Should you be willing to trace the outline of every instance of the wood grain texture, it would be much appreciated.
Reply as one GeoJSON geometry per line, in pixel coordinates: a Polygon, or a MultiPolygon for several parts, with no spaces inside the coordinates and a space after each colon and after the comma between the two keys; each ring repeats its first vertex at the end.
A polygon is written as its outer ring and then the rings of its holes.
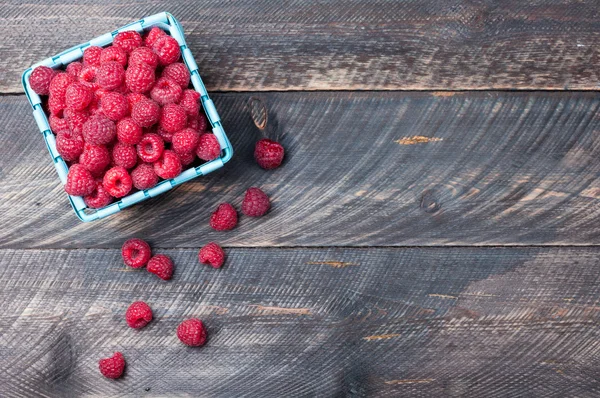
{"type": "Polygon", "coordinates": [[[514,396],[557,397],[594,397],[600,395],[600,347],[598,343],[600,256],[597,248],[550,248],[260,249],[230,249],[225,267],[219,271],[197,264],[196,249],[156,250],[171,255],[177,265],[173,281],[165,282],[143,270],[124,269],[118,250],[0,250],[0,352],[0,395],[6,397],[55,396],[219,396],[278,397],[322,396],[497,397],[514,396]],[[211,334],[207,346],[200,349],[187,348],[178,342],[174,332],[179,321],[194,316],[203,318],[211,334]],[[140,331],[127,328],[122,315],[131,301],[146,300],[154,309],[155,321],[140,331]],[[116,382],[103,379],[97,369],[97,359],[118,350],[124,352],[128,365],[125,378],[116,382]],[[329,261],[356,264],[345,268],[330,266],[329,261]]]}
{"type": "Polygon", "coordinates": [[[197,247],[213,239],[229,246],[320,246],[475,245],[578,245],[597,244],[600,233],[598,228],[600,188],[600,138],[599,97],[591,93],[461,93],[448,98],[425,93],[327,93],[273,93],[261,95],[269,111],[268,133],[282,142],[288,153],[282,168],[268,172],[257,167],[252,157],[254,143],[260,134],[245,110],[248,94],[215,94],[215,102],[236,151],[235,158],[220,171],[184,184],[169,192],[100,221],[87,224],[80,222],[71,210],[24,98],[19,96],[0,98],[0,147],[4,148],[0,163],[3,182],[0,186],[0,246],[5,248],[62,247],[119,247],[125,239],[138,235],[164,247],[197,247]],[[261,186],[272,198],[273,208],[268,216],[258,219],[243,218],[235,231],[217,233],[209,228],[207,219],[219,203],[227,201],[239,207],[244,191],[251,186],[261,186]],[[402,145],[404,139],[414,140],[414,136],[429,137],[435,141],[402,145]]]}
{"type": "Polygon", "coordinates": [[[75,4],[50,0],[29,2],[5,1],[0,21],[0,54],[0,92],[21,92],[19,74],[33,63],[138,19],[158,12],[169,11],[180,19],[209,90],[232,91],[293,90],[315,90],[540,89],[597,89],[599,82],[597,44],[600,38],[600,16],[597,2],[592,0],[553,0],[530,2],[519,1],[449,0],[402,1],[392,0],[344,0],[318,1],[292,0],[283,2],[243,0],[225,2],[216,0],[198,2],[190,0],[160,1],[80,1],[75,4]]]}

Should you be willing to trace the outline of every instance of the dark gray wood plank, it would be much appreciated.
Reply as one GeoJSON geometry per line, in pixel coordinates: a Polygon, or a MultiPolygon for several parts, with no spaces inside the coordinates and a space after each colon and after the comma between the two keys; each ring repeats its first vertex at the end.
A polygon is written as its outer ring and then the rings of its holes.
{"type": "Polygon", "coordinates": [[[0,46],[0,92],[21,92],[19,77],[22,71],[35,62],[140,18],[167,10],[181,20],[209,90],[239,91],[286,90],[374,90],[471,89],[596,89],[600,81],[597,44],[600,37],[600,16],[597,2],[592,0],[554,0],[531,2],[512,0],[499,2],[460,0],[399,1],[395,0],[336,0],[324,2],[297,0],[282,2],[243,0],[225,2],[216,0],[202,1],[183,0],[146,2],[142,1],[83,1],[67,4],[53,0],[24,2],[9,0],[0,17],[0,35],[4,38],[0,46]]]}
{"type": "Polygon", "coordinates": [[[167,193],[98,222],[83,224],[73,214],[23,96],[0,98],[1,149],[0,222],[0,246],[7,248],[56,247],[119,247],[126,238],[138,235],[167,247],[196,247],[210,238],[231,246],[304,246],[491,245],[596,245],[600,236],[598,225],[600,189],[599,97],[592,93],[461,93],[450,97],[427,93],[271,93],[261,95],[270,112],[267,133],[283,142],[289,153],[282,167],[269,173],[256,166],[252,156],[254,143],[260,134],[246,111],[247,94],[215,94],[215,101],[236,152],[233,160],[218,172],[187,183],[167,193]],[[274,199],[271,214],[258,220],[242,217],[236,230],[219,234],[208,227],[208,218],[219,202],[229,201],[238,207],[246,189],[251,186],[260,186],[274,199]]]}
{"type": "Polygon", "coordinates": [[[287,396],[446,396],[495,397],[505,396],[594,397],[600,393],[599,371],[600,269],[598,248],[527,248],[229,249],[226,266],[219,271],[197,264],[196,249],[156,250],[172,256],[177,266],[173,281],[164,282],[143,270],[124,269],[118,250],[0,250],[0,257],[0,377],[0,394],[4,397],[86,395],[113,396],[287,396]],[[186,348],[178,342],[174,332],[180,320],[194,316],[204,319],[211,334],[207,346],[200,349],[186,348]],[[97,358],[121,350],[129,362],[125,378],[116,382],[101,378],[97,369],[97,358]],[[122,315],[131,301],[146,300],[154,309],[155,319],[145,330],[128,329],[122,315]]]}

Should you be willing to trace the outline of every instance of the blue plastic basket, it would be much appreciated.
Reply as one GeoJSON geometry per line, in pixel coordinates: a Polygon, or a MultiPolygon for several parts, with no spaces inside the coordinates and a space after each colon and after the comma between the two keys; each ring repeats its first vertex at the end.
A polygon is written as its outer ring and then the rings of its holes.
{"type": "Polygon", "coordinates": [[[163,12],[126,25],[114,31],[100,36],[88,42],[71,48],[57,55],[35,64],[22,73],[22,82],[25,92],[33,110],[33,116],[45,141],[62,184],[65,184],[68,171],[68,166],[57,151],[55,137],[50,128],[48,119],[42,107],[40,97],[30,88],[29,79],[32,70],[36,67],[42,65],[54,68],[60,68],[82,57],[85,49],[90,46],[98,46],[103,47],[112,43],[115,35],[120,32],[132,30],[140,32],[156,26],[164,30],[177,40],[180,46],[183,60],[190,71],[192,84],[195,90],[200,93],[202,106],[222,150],[220,157],[196,167],[185,170],[178,176],[172,179],[162,181],[153,188],[131,194],[114,203],[97,210],[87,208],[82,197],[68,195],[71,204],[76,214],[82,221],[86,222],[100,219],[116,213],[125,208],[152,197],[155,197],[189,180],[209,173],[220,168],[232,158],[233,149],[222,126],[219,115],[212,100],[209,96],[198,72],[198,67],[185,41],[183,29],[177,20],[169,13],[163,12]]]}

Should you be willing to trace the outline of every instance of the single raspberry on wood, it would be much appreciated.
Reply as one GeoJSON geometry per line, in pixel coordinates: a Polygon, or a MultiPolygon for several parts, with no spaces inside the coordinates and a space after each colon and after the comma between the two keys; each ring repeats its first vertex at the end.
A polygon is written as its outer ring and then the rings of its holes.
{"type": "MultiPolygon", "coordinates": [[[[190,89],[183,90],[181,98],[179,102],[179,105],[184,108],[188,115],[188,119],[195,117],[197,117],[200,109],[200,105],[199,103],[200,97],[200,93],[194,90],[190,89]]],[[[177,65],[176,63],[172,65],[177,65]]]]}
{"type": "Polygon", "coordinates": [[[85,65],[80,72],[78,78],[79,82],[94,91],[98,90],[100,86],[98,83],[97,78],[98,66],[92,65],[85,65]]]}
{"type": "Polygon", "coordinates": [[[126,53],[131,53],[135,49],[141,46],[143,41],[141,36],[138,32],[134,31],[123,31],[125,32],[120,32],[114,37],[113,42],[113,46],[117,47],[121,49],[126,53]]]}
{"type": "Polygon", "coordinates": [[[201,135],[200,134],[199,143],[196,152],[197,156],[202,160],[209,161],[215,159],[219,157],[221,152],[221,148],[215,135],[211,133],[206,133],[201,135]]]}
{"type": "Polygon", "coordinates": [[[260,167],[267,170],[276,168],[280,166],[283,160],[284,156],[284,150],[283,146],[279,143],[268,139],[261,139],[256,143],[254,155],[256,161],[260,167]]]}
{"type": "Polygon", "coordinates": [[[152,163],[158,160],[162,156],[164,149],[164,143],[162,139],[159,135],[152,133],[148,133],[143,136],[141,140],[137,145],[137,153],[141,160],[148,163],[152,163]]]}
{"type": "Polygon", "coordinates": [[[91,173],[83,166],[78,164],[74,164],[69,169],[67,176],[67,181],[64,188],[69,195],[80,196],[90,195],[95,189],[96,183],[91,173]]]}
{"type": "Polygon", "coordinates": [[[149,127],[153,125],[158,122],[161,116],[161,110],[159,105],[154,101],[149,99],[145,99],[138,102],[133,105],[131,113],[131,117],[136,123],[142,127],[149,127]]]}
{"type": "Polygon", "coordinates": [[[77,82],[74,82],[68,86],[65,95],[65,103],[67,108],[75,110],[80,111],[84,109],[89,105],[93,98],[93,94],[91,90],[82,84],[77,82]]]}
{"type": "Polygon", "coordinates": [[[55,71],[49,67],[43,66],[37,66],[31,73],[29,80],[29,84],[32,90],[39,95],[48,95],[50,92],[50,84],[55,75],[55,71]]]}
{"type": "Polygon", "coordinates": [[[188,166],[188,165],[192,164],[196,157],[195,152],[190,152],[192,153],[176,153],[179,158],[182,165],[182,167],[188,166]]]}
{"type": "Polygon", "coordinates": [[[164,179],[169,179],[174,178],[180,174],[182,170],[181,162],[179,158],[176,153],[170,150],[164,150],[162,156],[158,160],[153,163],[155,174],[164,179]]]}
{"type": "Polygon", "coordinates": [[[113,356],[109,358],[104,358],[99,361],[99,369],[102,375],[106,377],[106,378],[115,379],[119,378],[123,375],[126,363],[124,358],[121,352],[115,352],[113,356]]]}
{"type": "Polygon", "coordinates": [[[193,129],[189,128],[185,128],[173,134],[171,141],[173,150],[178,153],[192,153],[198,147],[200,140],[200,135],[193,129]]]}
{"type": "Polygon", "coordinates": [[[224,264],[225,254],[223,250],[219,245],[214,242],[211,242],[206,245],[200,249],[198,256],[200,262],[204,264],[208,264],[215,268],[219,268],[224,264]]]}
{"type": "Polygon", "coordinates": [[[153,51],[157,54],[159,60],[159,64],[165,66],[171,64],[175,62],[179,59],[181,53],[180,49],[179,44],[176,39],[168,35],[164,35],[156,39],[152,46],[153,51]]]}
{"type": "Polygon", "coordinates": [[[64,110],[64,116],[68,124],[68,128],[77,134],[81,135],[83,131],[83,125],[88,121],[89,117],[87,110],[83,110],[79,111],[68,108],[64,110]]]}
{"type": "Polygon", "coordinates": [[[159,122],[160,126],[165,130],[170,133],[174,133],[186,127],[187,119],[187,115],[184,109],[178,105],[171,103],[163,107],[159,122]]]}
{"type": "Polygon", "coordinates": [[[79,163],[92,173],[92,175],[96,176],[100,176],[108,166],[110,163],[110,155],[109,151],[105,146],[101,145],[94,145],[87,143],[84,145],[84,149],[79,159],[79,163]]]}
{"type": "Polygon", "coordinates": [[[125,265],[129,266],[133,268],[141,268],[147,264],[151,257],[151,249],[149,244],[145,241],[137,238],[133,238],[126,241],[123,245],[121,250],[121,254],[125,265]]]}
{"type": "Polygon", "coordinates": [[[97,71],[96,78],[99,85],[103,88],[109,90],[114,90],[118,88],[123,84],[125,77],[125,70],[121,64],[115,61],[110,61],[101,64],[97,71]]]}
{"type": "Polygon", "coordinates": [[[83,63],[84,65],[88,65],[99,66],[100,64],[100,57],[102,50],[102,48],[97,46],[91,46],[87,48],[86,48],[83,53],[83,63]]]}
{"type": "Polygon", "coordinates": [[[72,62],[66,66],[66,73],[72,76],[77,79],[79,79],[79,75],[83,68],[83,64],[80,62],[72,62]]]}
{"type": "Polygon", "coordinates": [[[137,163],[137,152],[135,147],[131,145],[127,145],[120,142],[117,142],[112,149],[112,160],[115,165],[123,167],[127,169],[132,169],[137,163]]]}
{"type": "Polygon", "coordinates": [[[143,63],[155,69],[158,65],[158,59],[157,55],[153,52],[151,48],[145,47],[138,47],[131,52],[129,60],[129,67],[130,67],[139,63],[143,63]]]}
{"type": "Polygon", "coordinates": [[[170,103],[174,103],[178,102],[182,94],[182,90],[180,86],[173,80],[169,78],[163,77],[157,80],[150,92],[151,98],[161,105],[165,105],[170,103]]]}
{"type": "Polygon", "coordinates": [[[155,81],[155,72],[154,68],[144,63],[136,63],[128,67],[125,76],[125,82],[130,91],[134,93],[146,93],[151,89],[155,81]]]}
{"type": "Polygon", "coordinates": [[[125,316],[126,322],[131,328],[138,329],[145,327],[153,318],[152,310],[148,304],[142,301],[136,301],[130,305],[126,311],[125,316]]]}
{"type": "Polygon", "coordinates": [[[218,207],[212,214],[210,220],[210,225],[214,230],[219,231],[231,230],[237,225],[238,219],[237,211],[235,209],[231,204],[227,203],[221,203],[218,207]]]}
{"type": "Polygon", "coordinates": [[[143,132],[142,128],[130,117],[126,117],[118,121],[116,125],[116,131],[119,142],[129,145],[133,145],[137,144],[141,140],[143,132]]]}
{"type": "Polygon", "coordinates": [[[108,170],[105,174],[103,179],[103,183],[104,187],[108,193],[112,196],[116,198],[120,198],[125,196],[131,191],[132,187],[132,181],[130,175],[124,167],[117,166],[108,170]]]}
{"type": "Polygon", "coordinates": [[[56,148],[58,152],[62,157],[66,161],[72,161],[77,160],[83,151],[84,147],[84,142],[81,134],[78,134],[67,129],[58,132],[56,138],[56,148]]]}
{"type": "Polygon", "coordinates": [[[161,75],[163,78],[167,78],[171,79],[177,83],[182,89],[186,89],[190,82],[190,73],[186,65],[180,62],[168,65],[164,68],[161,75]]]}
{"type": "Polygon", "coordinates": [[[258,217],[262,216],[267,213],[270,208],[270,201],[268,196],[260,189],[255,187],[250,187],[246,192],[242,204],[242,213],[248,216],[253,217],[258,217]]]}
{"type": "Polygon", "coordinates": [[[170,280],[172,276],[174,270],[174,266],[173,262],[170,257],[162,254],[159,254],[152,257],[149,261],[147,265],[147,270],[160,278],[164,280],[170,280]]]}
{"type": "Polygon", "coordinates": [[[100,65],[111,62],[118,62],[121,66],[125,67],[127,64],[127,53],[120,48],[113,46],[108,46],[110,47],[103,48],[100,54],[100,65]]]}
{"type": "Polygon", "coordinates": [[[98,145],[105,145],[112,142],[116,135],[116,128],[115,123],[106,116],[101,114],[97,114],[90,117],[83,125],[83,136],[87,143],[98,145]]]}
{"type": "Polygon", "coordinates": [[[114,92],[108,92],[102,96],[100,105],[101,103],[102,112],[110,119],[114,121],[118,121],[126,117],[129,113],[129,103],[127,99],[124,95],[114,92]]]}
{"type": "Polygon", "coordinates": [[[110,204],[113,199],[104,188],[103,184],[101,179],[96,181],[96,189],[89,195],[84,196],[84,201],[86,205],[90,208],[98,209],[102,208],[110,204]]]}
{"type": "Polygon", "coordinates": [[[156,40],[160,37],[167,35],[163,30],[157,27],[153,27],[148,33],[145,38],[145,42],[146,46],[151,47],[152,47],[156,40]]]}
{"type": "Polygon", "coordinates": [[[132,182],[136,189],[141,190],[149,189],[155,186],[158,182],[158,177],[154,171],[153,165],[148,163],[142,163],[137,166],[131,173],[132,182]]]}
{"type": "Polygon", "coordinates": [[[182,322],[177,329],[177,335],[181,342],[189,346],[195,347],[204,345],[207,339],[207,332],[201,320],[196,318],[192,318],[182,322]]]}

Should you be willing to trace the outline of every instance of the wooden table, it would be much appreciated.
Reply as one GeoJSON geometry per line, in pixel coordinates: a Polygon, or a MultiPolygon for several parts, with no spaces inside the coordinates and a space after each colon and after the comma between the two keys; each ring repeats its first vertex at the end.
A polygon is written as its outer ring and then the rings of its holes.
{"type": "Polygon", "coordinates": [[[600,8],[597,1],[564,0],[526,1],[421,0],[309,1],[84,1],[74,4],[52,1],[19,2],[8,0],[0,17],[0,178],[0,396],[136,396],[277,397],[382,396],[447,397],[598,397],[600,393],[600,281],[600,161],[599,70],[600,8]],[[166,9],[179,18],[237,154],[223,170],[185,184],[161,196],[99,222],[81,224],[70,209],[20,86],[20,73],[33,62],[137,19],[166,9]],[[242,218],[236,230],[219,234],[208,227],[208,217],[219,202],[229,201],[238,206],[247,187],[260,186],[274,199],[272,213],[261,219],[242,218]],[[125,238],[145,237],[157,251],[172,256],[177,266],[173,281],[163,282],[146,272],[124,268],[119,249],[125,238]],[[252,160],[253,144],[262,134],[281,140],[287,151],[286,164],[271,173],[259,169],[252,160]],[[194,315],[206,321],[211,337],[204,349],[187,348],[178,342],[174,330],[180,321],[194,315]],[[129,303],[142,299],[152,305],[156,319],[142,331],[127,328],[123,315],[129,303]],[[116,382],[102,378],[97,369],[97,359],[122,350],[128,361],[126,377],[116,382]],[[198,247],[213,240],[224,244],[229,259],[221,271],[197,264],[198,247]],[[252,96],[265,104],[270,122],[262,133],[249,116],[248,102],[252,96]]]}

